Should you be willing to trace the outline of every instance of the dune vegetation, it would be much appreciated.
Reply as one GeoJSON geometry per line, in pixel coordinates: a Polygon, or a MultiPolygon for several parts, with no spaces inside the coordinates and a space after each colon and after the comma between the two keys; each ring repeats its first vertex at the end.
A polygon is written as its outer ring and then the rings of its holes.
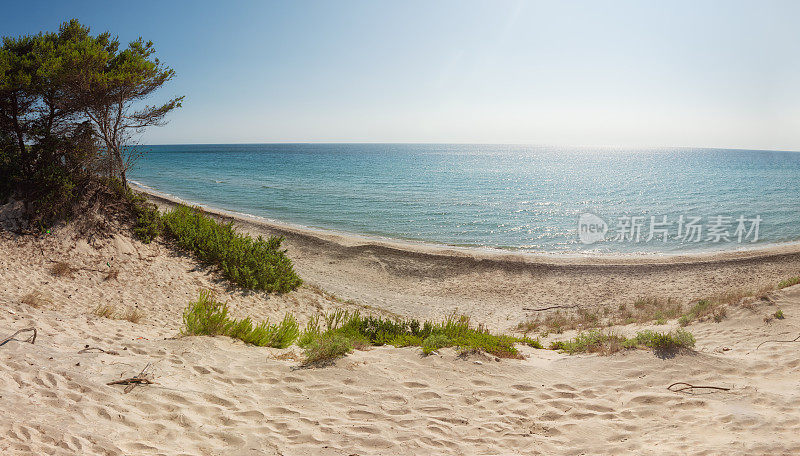
{"type": "MultiPolygon", "coordinates": [[[[356,349],[364,349],[372,346],[419,347],[423,355],[429,355],[442,348],[452,347],[464,353],[481,352],[501,358],[522,359],[516,345],[521,344],[540,349],[544,348],[538,339],[498,334],[494,334],[480,326],[474,327],[467,316],[452,316],[441,322],[421,321],[413,319],[392,319],[339,310],[311,317],[302,332],[293,314],[287,313],[281,322],[274,324],[267,321],[256,324],[250,318],[236,319],[229,316],[227,304],[218,302],[210,291],[202,291],[198,300],[190,304],[184,311],[182,335],[223,335],[241,340],[252,345],[285,348],[295,344],[304,350],[306,365],[344,356],[356,349]]],[[[627,349],[648,348],[661,353],[693,348],[695,342],[694,337],[683,329],[667,332],[641,331],[631,339],[598,330],[581,333],[571,340],[553,342],[549,348],[571,354],[580,353],[610,354],[627,349]]]]}
{"type": "Polygon", "coordinates": [[[292,262],[281,249],[282,237],[273,237],[265,239],[260,236],[256,238],[237,232],[232,222],[221,223],[197,209],[179,205],[162,216],[165,235],[178,247],[193,252],[201,261],[217,267],[228,280],[244,288],[272,292],[288,292],[299,286],[302,282],[293,269],[292,262]]]}

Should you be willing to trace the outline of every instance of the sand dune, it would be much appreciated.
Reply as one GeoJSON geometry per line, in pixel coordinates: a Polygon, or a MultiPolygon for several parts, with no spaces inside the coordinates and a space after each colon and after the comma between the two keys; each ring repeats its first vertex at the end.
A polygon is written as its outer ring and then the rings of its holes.
{"type": "MultiPolygon", "coordinates": [[[[156,243],[146,246],[122,234],[107,240],[75,241],[67,230],[38,240],[1,234],[0,246],[0,338],[31,325],[39,330],[36,344],[13,341],[0,347],[0,454],[310,455],[467,454],[797,454],[800,450],[800,354],[795,343],[761,343],[770,339],[789,340],[800,334],[800,286],[786,289],[750,308],[731,308],[723,322],[694,323],[689,328],[697,338],[697,351],[663,359],[648,351],[630,351],[606,357],[521,348],[526,360],[500,360],[479,354],[463,358],[451,349],[424,358],[418,349],[382,347],[356,352],[326,367],[302,368],[297,347],[281,350],[249,346],[224,337],[178,337],[182,310],[201,288],[214,288],[238,316],[279,318],[290,310],[303,320],[317,312],[343,306],[360,307],[367,303],[342,303],[311,285],[278,297],[229,289],[212,272],[156,243]],[[139,324],[92,315],[99,304],[138,309],[144,314],[139,324]],[[130,392],[108,382],[137,375],[147,364],[155,384],[137,386],[130,392]],[[666,387],[677,381],[731,388],[727,391],[670,392],[666,387]],[[78,269],[72,276],[56,277],[49,271],[54,261],[67,261],[78,269]],[[25,294],[39,292],[38,308],[22,302],[25,294]],[[787,315],[785,320],[763,321],[779,307],[787,315]],[[87,345],[111,352],[81,352],[87,345]],[[118,269],[118,277],[105,280],[111,267],[118,269]]],[[[411,276],[380,289],[370,281],[399,275],[390,269],[349,276],[363,260],[341,259],[347,266],[329,266],[330,281],[368,296],[397,292],[415,280],[423,284],[408,291],[408,307],[401,307],[401,296],[394,296],[387,309],[425,317],[446,313],[453,302],[480,323],[485,316],[500,328],[514,325],[515,293],[532,293],[550,283],[569,288],[585,270],[569,278],[545,271],[536,288],[521,282],[521,277],[493,271],[432,274],[443,285],[425,301],[415,299],[432,290],[431,280],[411,276]],[[520,280],[495,289],[513,310],[492,307],[474,278],[520,280]],[[471,283],[478,290],[470,301],[463,296],[471,283]],[[440,301],[444,309],[421,310],[440,301]]],[[[730,285],[724,274],[738,271],[741,275],[763,266],[764,281],[772,268],[790,268],[786,259],[760,266],[756,263],[704,270],[730,285]]],[[[302,257],[304,249],[292,243],[291,252],[306,277],[315,277],[311,265],[329,256],[302,257]]],[[[633,267],[606,279],[624,289],[643,277],[633,267]]],[[[611,329],[631,335],[641,327],[630,325],[611,329]]],[[[379,299],[368,303],[381,308],[379,299]]]]}
{"type": "Polygon", "coordinates": [[[196,337],[173,339],[175,331],[48,309],[40,310],[5,301],[0,327],[3,333],[32,324],[41,331],[35,345],[13,342],[1,347],[3,418],[0,422],[2,454],[570,454],[794,454],[800,450],[800,399],[797,378],[800,356],[792,344],[768,344],[755,351],[756,344],[771,338],[793,338],[800,330],[800,289],[777,301],[789,318],[766,326],[758,312],[743,310],[724,323],[699,324],[692,328],[699,339],[699,353],[663,360],[644,350],[609,357],[561,355],[547,350],[525,350],[528,360],[497,360],[480,356],[461,359],[448,349],[438,356],[422,357],[417,350],[384,347],[355,353],[329,367],[302,369],[296,360],[282,356],[293,351],[251,347],[226,338],[196,337]],[[127,394],[105,382],[134,375],[150,362],[156,384],[140,386],[127,394]],[[687,394],[669,392],[665,387],[676,381],[731,387],[731,391],[687,394]],[[77,353],[88,344],[118,353],[77,353]]]}

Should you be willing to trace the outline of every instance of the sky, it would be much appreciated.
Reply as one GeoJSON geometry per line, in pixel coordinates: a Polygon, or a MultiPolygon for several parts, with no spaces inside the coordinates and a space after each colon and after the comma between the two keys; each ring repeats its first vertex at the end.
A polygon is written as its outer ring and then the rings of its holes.
{"type": "Polygon", "coordinates": [[[126,43],[140,36],[155,43],[158,57],[178,74],[152,101],[185,94],[183,107],[171,115],[169,125],[147,131],[140,141],[147,144],[306,142],[433,142],[652,147],[673,146],[800,150],[800,2],[758,1],[401,1],[226,1],[50,2],[25,0],[5,3],[0,25],[3,36],[57,30],[59,23],[74,17],[97,32],[110,31],[126,43]]]}

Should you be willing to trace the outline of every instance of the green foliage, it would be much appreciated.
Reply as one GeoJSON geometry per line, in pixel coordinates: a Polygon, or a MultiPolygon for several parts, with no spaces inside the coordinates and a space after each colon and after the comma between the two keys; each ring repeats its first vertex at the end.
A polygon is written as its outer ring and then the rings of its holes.
{"type": "Polygon", "coordinates": [[[784,314],[781,309],[779,309],[773,314],[774,318],[781,320],[785,318],[784,314]]]}
{"type": "Polygon", "coordinates": [[[708,299],[704,299],[699,301],[685,314],[679,318],[678,323],[682,326],[686,326],[694,321],[706,319],[707,317],[711,317],[717,322],[719,322],[726,317],[727,313],[724,303],[708,299]]]}
{"type": "Polygon", "coordinates": [[[426,355],[428,355],[439,349],[447,346],[450,342],[447,336],[441,333],[434,333],[424,339],[422,343],[422,352],[426,355]]]}
{"type": "Polygon", "coordinates": [[[114,193],[127,202],[133,218],[133,233],[135,237],[144,243],[149,243],[163,233],[163,222],[159,211],[156,205],[148,201],[145,195],[135,192],[126,186],[119,180],[113,178],[104,180],[105,185],[109,187],[114,193]]]}
{"type": "Polygon", "coordinates": [[[518,342],[527,345],[532,348],[539,349],[544,349],[543,345],[541,343],[538,339],[534,339],[529,337],[523,337],[519,338],[516,338],[518,342]]]}
{"type": "Polygon", "coordinates": [[[341,334],[333,332],[326,332],[319,337],[312,339],[305,349],[305,364],[309,364],[332,360],[344,356],[353,350],[353,342],[345,336],[341,334]]]}
{"type": "Polygon", "coordinates": [[[782,281],[777,285],[778,289],[781,289],[800,284],[800,277],[792,277],[782,281]]]}
{"type": "Polygon", "coordinates": [[[325,322],[325,328],[320,327],[319,318],[312,319],[298,340],[298,346],[307,347],[316,339],[332,334],[341,335],[351,342],[354,347],[387,344],[399,347],[417,346],[422,347],[423,353],[428,354],[433,351],[445,347],[454,347],[464,350],[477,349],[503,358],[522,358],[514,345],[525,344],[535,348],[542,348],[540,342],[534,339],[492,334],[484,329],[471,327],[468,318],[451,316],[441,323],[427,321],[423,323],[415,319],[397,320],[373,316],[363,316],[358,312],[349,313],[341,310],[322,315],[325,322]]]}
{"type": "Polygon", "coordinates": [[[396,336],[391,340],[387,344],[397,347],[423,346],[424,340],[419,336],[411,334],[401,334],[396,336]]]}
{"type": "Polygon", "coordinates": [[[163,230],[163,223],[158,208],[153,204],[147,201],[144,196],[134,194],[130,192],[134,195],[132,199],[132,211],[135,218],[133,229],[134,235],[145,244],[149,243],[160,235],[163,230]]]}
{"type": "Polygon", "coordinates": [[[5,204],[13,192],[15,186],[15,182],[20,176],[18,175],[20,168],[17,150],[10,137],[4,135],[2,129],[0,129],[0,176],[5,176],[0,181],[0,204],[5,204]]]}
{"type": "Polygon", "coordinates": [[[184,328],[180,331],[186,335],[226,335],[228,326],[231,320],[228,316],[228,311],[227,304],[221,303],[215,301],[212,293],[208,291],[201,291],[198,301],[192,304],[184,311],[183,318],[184,328]]]}
{"type": "Polygon", "coordinates": [[[688,349],[694,347],[695,343],[695,339],[692,334],[682,329],[677,330],[664,333],[647,330],[639,332],[636,336],[628,342],[628,345],[635,346],[644,346],[653,349],[658,352],[671,352],[680,349],[688,349]]]}
{"type": "MultiPolygon", "coordinates": [[[[36,226],[47,227],[70,217],[81,197],[96,189],[92,184],[101,173],[125,181],[125,172],[133,161],[125,146],[132,134],[150,126],[163,124],[167,113],[180,106],[181,98],[174,98],[159,106],[147,106],[145,100],[174,76],[174,72],[155,59],[153,45],[140,39],[121,49],[119,41],[108,33],[92,35],[90,29],[74,19],[62,24],[58,31],[15,37],[5,36],[0,47],[0,177],[0,203],[12,196],[25,201],[28,218],[36,226]],[[102,138],[104,148],[100,146],[98,138],[102,138]]],[[[138,224],[137,235],[146,240],[156,236],[157,224],[152,212],[141,211],[137,214],[138,224]]]]}
{"type": "Polygon", "coordinates": [[[267,346],[277,348],[285,348],[291,345],[299,336],[299,326],[294,316],[288,313],[279,324],[270,324],[268,320],[254,326],[249,317],[241,320],[233,319],[228,316],[228,308],[226,303],[217,302],[210,291],[203,291],[196,302],[192,303],[184,312],[183,317],[184,326],[180,332],[184,335],[222,335],[242,340],[243,342],[258,346],[267,346]]]}
{"type": "Polygon", "coordinates": [[[260,236],[255,239],[247,235],[236,232],[232,223],[220,223],[197,209],[179,205],[162,216],[165,232],[179,247],[195,253],[201,261],[217,266],[226,278],[244,288],[262,290],[270,292],[288,292],[299,286],[302,282],[295,272],[291,261],[280,248],[282,237],[272,237],[266,240],[260,236]]]}
{"type": "Polygon", "coordinates": [[[302,348],[306,348],[317,338],[321,335],[321,332],[319,324],[319,316],[312,316],[306,325],[306,327],[300,335],[297,341],[297,345],[302,348]]]}
{"type": "Polygon", "coordinates": [[[255,325],[248,317],[240,320],[229,318],[227,304],[216,301],[210,292],[204,290],[196,301],[184,310],[182,335],[223,335],[236,338],[253,345],[286,348],[294,342],[305,351],[307,363],[333,359],[351,352],[355,348],[387,344],[399,347],[420,346],[425,355],[444,347],[456,347],[462,350],[480,350],[499,357],[512,358],[521,358],[515,344],[525,344],[535,348],[542,348],[541,343],[535,339],[492,334],[484,329],[471,327],[467,317],[451,317],[440,323],[427,321],[421,324],[418,320],[393,320],[339,310],[310,318],[302,332],[295,318],[289,314],[278,325],[271,325],[268,321],[255,325]]]}
{"type": "Polygon", "coordinates": [[[695,340],[692,334],[682,329],[678,329],[667,333],[663,333],[647,330],[639,332],[634,338],[628,339],[622,336],[597,330],[581,333],[571,340],[565,341],[552,341],[550,348],[554,350],[560,350],[570,354],[583,353],[590,353],[611,354],[623,350],[644,347],[652,349],[658,353],[667,353],[676,351],[680,349],[688,349],[694,346],[695,340]]]}
{"type": "Polygon", "coordinates": [[[575,338],[565,341],[556,341],[551,343],[550,349],[564,351],[570,354],[583,353],[594,353],[609,354],[628,348],[624,345],[627,340],[621,336],[599,330],[593,330],[578,334],[575,338]]]}
{"type": "Polygon", "coordinates": [[[299,325],[295,318],[292,314],[286,314],[283,320],[277,325],[272,333],[272,336],[270,346],[281,348],[285,348],[291,345],[299,336],[299,325]]]}

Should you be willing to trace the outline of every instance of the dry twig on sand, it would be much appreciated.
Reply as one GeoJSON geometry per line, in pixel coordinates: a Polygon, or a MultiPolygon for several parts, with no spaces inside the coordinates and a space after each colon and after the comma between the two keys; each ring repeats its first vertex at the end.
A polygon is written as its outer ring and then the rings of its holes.
{"type": "Polygon", "coordinates": [[[768,340],[761,343],[756,347],[756,350],[766,343],[787,343],[800,342],[800,335],[798,335],[795,339],[791,340],[768,340]]]}
{"type": "Polygon", "coordinates": [[[32,327],[31,328],[27,328],[19,330],[10,336],[0,341],[0,346],[4,345],[12,340],[34,344],[37,334],[37,330],[32,327]],[[33,332],[28,338],[24,340],[14,338],[19,334],[24,332],[33,332]]]}
{"type": "Polygon", "coordinates": [[[708,389],[724,391],[729,391],[731,388],[712,386],[698,386],[683,382],[677,382],[668,386],[667,389],[673,392],[682,392],[688,390],[690,391],[694,389],[708,389]],[[677,386],[681,386],[681,388],[674,389],[672,388],[677,386]]]}
{"type": "Polygon", "coordinates": [[[567,306],[563,305],[559,305],[542,308],[536,308],[538,309],[531,308],[527,308],[523,307],[522,310],[527,311],[543,311],[555,309],[566,309],[578,307],[580,306],[577,304],[575,305],[567,306]]]}
{"type": "Polygon", "coordinates": [[[145,373],[151,364],[149,362],[137,376],[119,380],[113,381],[106,384],[109,385],[127,385],[124,391],[126,394],[133,390],[137,385],[144,384],[153,384],[152,380],[148,379],[149,375],[145,373]]]}
{"type": "Polygon", "coordinates": [[[120,354],[116,351],[112,350],[106,350],[99,347],[91,347],[87,345],[86,344],[85,348],[79,351],[78,354],[90,353],[96,351],[97,351],[108,354],[114,355],[118,355],[120,354]]]}

